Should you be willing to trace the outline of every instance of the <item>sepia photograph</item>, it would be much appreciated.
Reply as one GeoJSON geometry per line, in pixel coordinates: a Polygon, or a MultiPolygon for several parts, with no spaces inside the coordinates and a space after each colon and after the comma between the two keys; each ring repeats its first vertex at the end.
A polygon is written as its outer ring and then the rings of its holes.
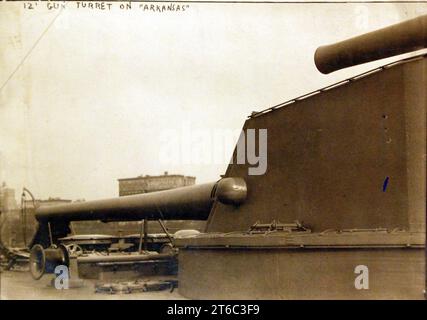
{"type": "Polygon", "coordinates": [[[129,1],[39,1],[1,0],[0,13],[0,300],[169,300],[161,312],[169,316],[185,315],[196,318],[208,315],[256,316],[262,314],[261,300],[426,300],[426,117],[427,95],[427,1],[208,1],[133,0],[129,1]],[[190,304],[196,300],[227,300],[202,307],[190,304]]]}

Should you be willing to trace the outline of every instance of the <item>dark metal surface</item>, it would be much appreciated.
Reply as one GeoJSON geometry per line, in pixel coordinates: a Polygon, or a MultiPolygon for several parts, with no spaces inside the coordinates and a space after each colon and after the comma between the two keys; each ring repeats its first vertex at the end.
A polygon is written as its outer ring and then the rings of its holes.
{"type": "Polygon", "coordinates": [[[291,249],[281,248],[245,249],[241,248],[203,249],[192,249],[180,249],[179,258],[179,293],[188,298],[195,299],[423,299],[424,279],[424,255],[422,248],[359,248],[291,249]],[[369,290],[359,290],[355,288],[355,266],[363,265],[369,267],[369,290]]]}
{"type": "Polygon", "coordinates": [[[319,47],[315,53],[315,64],[319,71],[326,74],[341,69],[360,64],[397,55],[425,48],[427,47],[427,14],[419,17],[375,31],[343,41],[333,44],[319,47]]]}
{"type": "Polygon", "coordinates": [[[427,58],[420,57],[365,76],[270,112],[248,119],[242,130],[268,128],[267,152],[268,160],[267,172],[260,176],[247,175],[249,165],[230,163],[225,176],[244,177],[248,187],[247,201],[237,208],[217,203],[208,221],[207,232],[222,232],[247,231],[255,222],[268,223],[274,220],[284,222],[300,221],[314,232],[321,232],[328,229],[371,228],[400,228],[408,230],[425,231],[425,134],[427,95],[427,58]],[[385,177],[391,178],[385,193],[382,188],[385,177]]]}

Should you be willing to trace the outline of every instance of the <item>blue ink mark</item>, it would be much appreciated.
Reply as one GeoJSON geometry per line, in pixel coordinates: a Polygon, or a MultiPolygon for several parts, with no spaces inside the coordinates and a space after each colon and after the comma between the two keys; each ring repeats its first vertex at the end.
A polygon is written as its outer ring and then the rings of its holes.
{"type": "Polygon", "coordinates": [[[384,179],[383,188],[383,192],[385,192],[388,185],[389,179],[389,177],[386,177],[385,181],[384,179]]]}

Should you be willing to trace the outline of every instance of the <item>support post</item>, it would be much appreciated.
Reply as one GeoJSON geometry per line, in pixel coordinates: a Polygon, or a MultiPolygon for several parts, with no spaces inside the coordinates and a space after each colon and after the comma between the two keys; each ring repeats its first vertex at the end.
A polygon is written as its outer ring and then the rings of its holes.
{"type": "Polygon", "coordinates": [[[140,234],[139,245],[138,249],[138,253],[140,253],[141,255],[142,249],[142,244],[144,233],[144,219],[141,220],[140,234]]]}
{"type": "Polygon", "coordinates": [[[146,219],[142,220],[145,222],[143,223],[144,229],[144,250],[147,251],[148,239],[148,220],[146,219]]]}

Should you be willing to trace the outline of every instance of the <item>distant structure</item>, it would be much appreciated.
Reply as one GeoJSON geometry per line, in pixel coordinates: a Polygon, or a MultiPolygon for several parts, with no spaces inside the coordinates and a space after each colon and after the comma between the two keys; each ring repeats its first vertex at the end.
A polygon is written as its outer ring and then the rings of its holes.
{"type": "Polygon", "coordinates": [[[146,193],[165,190],[170,189],[192,185],[194,185],[196,178],[191,176],[187,176],[174,174],[170,175],[167,171],[162,175],[158,176],[142,175],[137,177],[129,178],[124,178],[118,179],[119,185],[119,196],[123,196],[146,193]]]}
{"type": "Polygon", "coordinates": [[[6,183],[4,181],[0,187],[0,247],[5,245],[9,247],[15,247],[17,243],[16,238],[16,230],[15,226],[19,225],[19,211],[15,197],[15,189],[7,187],[6,183]]]}
{"type": "Polygon", "coordinates": [[[0,188],[0,211],[3,212],[7,212],[12,210],[17,209],[17,203],[15,197],[15,190],[12,188],[7,187],[5,182],[3,182],[0,188]]]}
{"type": "MultiPolygon", "coordinates": [[[[50,197],[47,199],[36,199],[35,202],[36,207],[41,207],[57,205],[71,203],[72,201],[73,200],[63,199],[62,199],[58,197],[50,197]]],[[[33,201],[29,199],[28,198],[25,202],[26,208],[33,208],[33,201]]]]}

